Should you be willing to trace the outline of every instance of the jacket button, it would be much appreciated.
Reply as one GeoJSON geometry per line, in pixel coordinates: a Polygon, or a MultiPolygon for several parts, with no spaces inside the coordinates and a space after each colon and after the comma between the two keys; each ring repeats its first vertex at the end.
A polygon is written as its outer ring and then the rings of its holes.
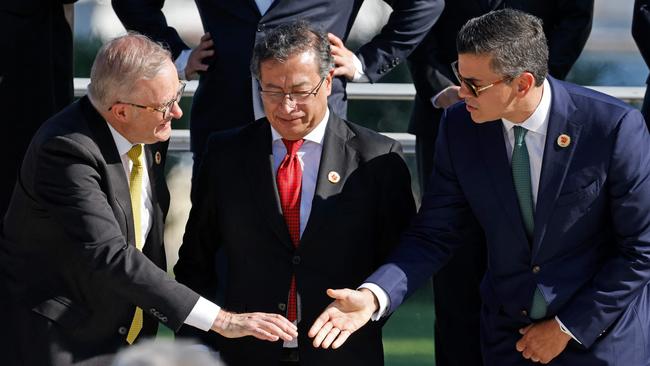
{"type": "Polygon", "coordinates": [[[541,267],[537,265],[536,265],[532,267],[532,272],[533,274],[537,274],[541,271],[541,267]]]}
{"type": "Polygon", "coordinates": [[[528,315],[528,314],[527,310],[522,310],[521,313],[522,316],[527,317],[528,315]]]}
{"type": "Polygon", "coordinates": [[[277,307],[279,308],[277,309],[284,312],[286,309],[286,304],[284,303],[278,303],[277,307]]]}
{"type": "Polygon", "coordinates": [[[297,255],[296,255],[292,258],[292,262],[295,266],[296,265],[300,264],[301,260],[301,257],[297,255]]]}
{"type": "Polygon", "coordinates": [[[125,327],[119,327],[118,329],[118,333],[121,335],[126,335],[128,331],[129,330],[125,327]]]}

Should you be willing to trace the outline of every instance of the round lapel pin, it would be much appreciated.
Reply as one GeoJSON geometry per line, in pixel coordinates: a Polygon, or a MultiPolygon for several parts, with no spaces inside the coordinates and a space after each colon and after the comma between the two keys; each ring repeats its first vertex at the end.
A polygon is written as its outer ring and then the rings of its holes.
{"type": "Polygon", "coordinates": [[[328,179],[331,183],[335,184],[339,182],[340,180],[340,174],[335,171],[330,171],[328,174],[328,179]]]}
{"type": "Polygon", "coordinates": [[[571,139],[569,135],[565,134],[561,134],[557,139],[557,145],[560,147],[565,148],[569,146],[571,142],[571,139]]]}
{"type": "Polygon", "coordinates": [[[155,156],[155,162],[157,165],[161,164],[162,158],[161,153],[158,151],[156,151],[155,156]]]}

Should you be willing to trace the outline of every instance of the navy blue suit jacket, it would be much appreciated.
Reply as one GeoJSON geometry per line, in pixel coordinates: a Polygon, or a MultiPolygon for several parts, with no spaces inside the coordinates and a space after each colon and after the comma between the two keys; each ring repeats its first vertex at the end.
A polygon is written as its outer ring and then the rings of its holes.
{"type": "Polygon", "coordinates": [[[622,364],[646,365],[649,356],[650,300],[648,293],[650,273],[650,139],[641,113],[616,99],[548,77],[553,95],[535,215],[534,238],[530,244],[525,235],[506,151],[501,120],[480,124],[473,123],[463,103],[452,106],[443,117],[437,142],[434,169],[429,191],[425,194],[420,211],[387,264],[367,280],[379,285],[389,294],[391,312],[433,272],[441,268],[454,250],[483,232],[486,238],[488,253],[488,268],[481,287],[484,304],[482,315],[482,341],[485,364],[527,364],[513,346],[520,336],[516,330],[531,322],[526,313],[530,308],[535,288],[539,287],[548,304],[548,318],[557,316],[582,344],[573,343],[554,361],[554,365],[604,365],[615,359],[622,364]],[[570,146],[560,147],[556,140],[562,133],[571,137],[570,146]]]}

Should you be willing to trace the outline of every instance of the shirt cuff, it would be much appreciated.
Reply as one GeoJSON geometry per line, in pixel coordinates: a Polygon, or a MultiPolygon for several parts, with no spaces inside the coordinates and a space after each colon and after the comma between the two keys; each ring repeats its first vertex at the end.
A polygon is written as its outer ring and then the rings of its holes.
{"type": "Polygon", "coordinates": [[[180,79],[188,80],[185,74],[185,69],[187,65],[188,60],[192,50],[190,49],[186,49],[182,51],[181,51],[180,55],[177,58],[174,63],[176,67],[178,75],[180,79]]]}
{"type": "Polygon", "coordinates": [[[209,331],[217,317],[221,308],[217,305],[209,301],[202,297],[201,296],[184,322],[186,324],[195,327],[204,331],[209,331]]]}
{"type": "Polygon", "coordinates": [[[359,58],[354,53],[353,58],[353,63],[355,67],[356,70],[352,80],[352,82],[369,82],[369,79],[365,73],[363,69],[363,66],[359,58]]]}
{"type": "Polygon", "coordinates": [[[377,285],[373,283],[364,283],[357,289],[365,288],[371,291],[377,299],[379,304],[379,308],[376,312],[372,314],[371,319],[372,321],[376,321],[382,318],[386,313],[388,309],[390,304],[390,299],[389,301],[388,295],[382,288],[377,285]]]}
{"type": "Polygon", "coordinates": [[[574,340],[580,344],[582,344],[564,325],[561,321],[556,315],[555,318],[555,319],[558,323],[562,332],[571,336],[574,340]]]}
{"type": "Polygon", "coordinates": [[[432,104],[434,108],[439,109],[442,107],[437,104],[438,99],[443,92],[447,89],[443,89],[443,90],[437,93],[437,94],[430,98],[431,104],[432,104]]]}

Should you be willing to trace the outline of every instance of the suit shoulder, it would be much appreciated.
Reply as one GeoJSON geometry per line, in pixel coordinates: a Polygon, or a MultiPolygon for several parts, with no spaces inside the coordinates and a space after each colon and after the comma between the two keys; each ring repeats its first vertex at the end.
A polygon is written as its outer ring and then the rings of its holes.
{"type": "Polygon", "coordinates": [[[364,153],[370,156],[375,156],[388,153],[397,149],[401,152],[401,144],[397,141],[380,133],[373,130],[348,121],[343,120],[343,121],[355,135],[353,140],[357,148],[364,153]]]}

